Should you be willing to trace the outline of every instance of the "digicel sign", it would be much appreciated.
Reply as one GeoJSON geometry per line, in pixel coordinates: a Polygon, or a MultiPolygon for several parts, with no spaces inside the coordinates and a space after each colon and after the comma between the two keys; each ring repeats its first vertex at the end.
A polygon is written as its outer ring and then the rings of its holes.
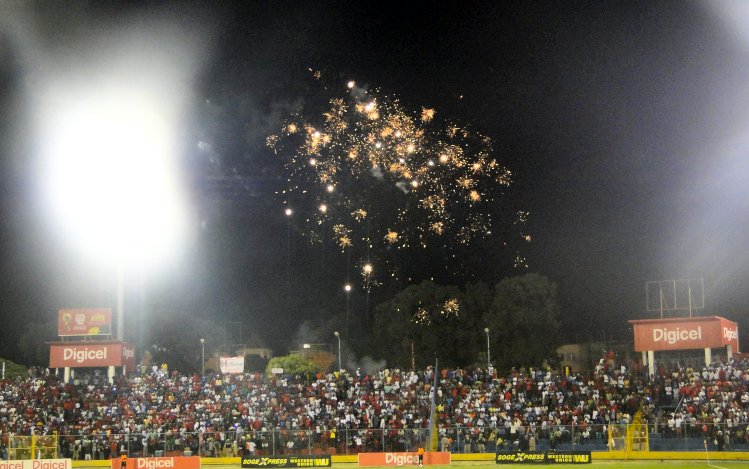
{"type": "Polygon", "coordinates": [[[671,345],[681,342],[696,341],[698,342],[702,340],[702,329],[700,325],[695,328],[687,329],[670,329],[666,327],[653,329],[653,340],[655,343],[664,341],[671,345]]]}
{"type": "MultiPolygon", "coordinates": [[[[185,457],[179,456],[177,457],[163,457],[141,458],[133,458],[128,460],[128,468],[132,467],[135,469],[200,469],[200,457],[196,456],[185,457]]],[[[111,460],[111,469],[120,469],[121,462],[119,458],[111,460]]]]}
{"type": "Polygon", "coordinates": [[[629,321],[634,327],[635,351],[681,350],[686,349],[717,348],[731,345],[734,352],[739,352],[738,333],[738,328],[737,324],[722,317],[713,316],[709,317],[681,318],[673,318],[653,320],[633,320],[629,321]]]}
{"type": "MultiPolygon", "coordinates": [[[[390,452],[386,453],[358,453],[358,466],[412,466],[418,464],[418,454],[414,452],[390,452]]],[[[451,453],[447,452],[426,452],[424,456],[424,465],[449,465],[451,461],[451,453]]]]}
{"type": "Polygon", "coordinates": [[[130,362],[134,362],[132,348],[120,342],[96,343],[89,342],[87,343],[76,343],[50,344],[50,367],[54,368],[75,367],[88,367],[121,366],[130,362]]]}
{"type": "Polygon", "coordinates": [[[98,360],[107,360],[107,348],[100,348],[90,349],[88,346],[81,349],[74,347],[65,347],[63,350],[63,360],[66,361],[72,360],[78,364],[82,364],[87,361],[98,360]]]}

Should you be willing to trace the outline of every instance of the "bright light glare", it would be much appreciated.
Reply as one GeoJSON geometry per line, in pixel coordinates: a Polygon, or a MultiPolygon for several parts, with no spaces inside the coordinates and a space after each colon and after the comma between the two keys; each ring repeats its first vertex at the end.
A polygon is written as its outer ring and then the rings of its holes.
{"type": "Polygon", "coordinates": [[[63,103],[56,111],[49,112],[46,119],[43,158],[43,186],[58,227],[90,254],[104,261],[149,262],[163,257],[174,250],[186,223],[186,215],[175,166],[174,130],[168,116],[160,111],[157,100],[122,89],[113,89],[108,92],[85,94],[63,103]]]}

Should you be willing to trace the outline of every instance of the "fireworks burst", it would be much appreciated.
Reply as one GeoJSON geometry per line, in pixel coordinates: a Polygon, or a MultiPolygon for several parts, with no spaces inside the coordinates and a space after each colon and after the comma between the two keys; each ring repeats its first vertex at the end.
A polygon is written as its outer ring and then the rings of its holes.
{"type": "Polygon", "coordinates": [[[431,316],[429,312],[423,308],[418,308],[416,312],[412,317],[412,321],[416,324],[427,326],[432,324],[431,316]]]}
{"type": "Polygon", "coordinates": [[[451,316],[458,317],[460,310],[460,306],[458,300],[454,298],[452,298],[445,301],[441,309],[440,314],[446,318],[451,316]]]}
{"type": "MultiPolygon", "coordinates": [[[[470,244],[474,239],[489,236],[492,228],[491,208],[496,198],[511,181],[511,173],[493,156],[491,139],[461,126],[437,122],[435,109],[425,107],[411,112],[395,98],[362,89],[351,81],[344,85],[344,95],[329,99],[327,108],[315,115],[294,114],[283,124],[278,133],[267,138],[266,143],[285,161],[287,187],[279,193],[285,206],[308,213],[309,230],[316,230],[328,220],[328,232],[320,236],[331,238],[343,251],[355,254],[360,261],[387,261],[381,251],[433,247],[448,248],[470,244]]],[[[375,284],[375,272],[368,262],[369,271],[361,270],[364,284],[375,284]]],[[[528,213],[520,212],[516,224],[525,225],[528,213]]],[[[394,272],[394,266],[377,268],[378,273],[394,272]]],[[[449,315],[458,313],[446,307],[449,315]]]]}

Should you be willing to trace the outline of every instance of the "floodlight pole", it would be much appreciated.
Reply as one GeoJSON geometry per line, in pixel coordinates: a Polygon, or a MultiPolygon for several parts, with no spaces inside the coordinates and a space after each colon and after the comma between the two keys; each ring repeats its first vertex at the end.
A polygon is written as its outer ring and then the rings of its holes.
{"type": "Polygon", "coordinates": [[[490,351],[490,345],[489,328],[487,327],[483,329],[485,333],[487,338],[487,371],[491,368],[490,351]]]}
{"type": "Polygon", "coordinates": [[[342,368],[341,365],[341,346],[340,335],[338,331],[335,331],[334,334],[338,340],[338,365],[339,373],[342,368]]]}
{"type": "Polygon", "coordinates": [[[352,288],[351,284],[347,282],[344,286],[344,290],[346,294],[346,311],[345,324],[346,328],[345,333],[348,334],[349,332],[349,326],[350,304],[350,295],[352,288]]]}
{"type": "Polygon", "coordinates": [[[116,334],[116,339],[122,343],[124,340],[124,270],[124,262],[120,259],[117,264],[117,293],[116,291],[117,299],[117,311],[116,334]]]}
{"type": "Polygon", "coordinates": [[[205,339],[201,337],[200,341],[201,345],[201,376],[205,376],[205,339]]]}

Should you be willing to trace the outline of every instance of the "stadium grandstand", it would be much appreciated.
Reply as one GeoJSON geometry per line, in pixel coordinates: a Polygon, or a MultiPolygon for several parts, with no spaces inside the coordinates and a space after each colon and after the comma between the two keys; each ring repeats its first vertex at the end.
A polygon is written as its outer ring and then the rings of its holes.
{"type": "Polygon", "coordinates": [[[2,459],[47,458],[61,457],[76,460],[104,460],[124,454],[130,456],[199,455],[203,457],[236,456],[250,446],[257,455],[306,454],[355,454],[363,452],[414,451],[421,446],[454,453],[491,453],[501,450],[569,450],[606,451],[638,446],[639,450],[701,450],[705,444],[713,451],[746,451],[749,447],[749,360],[738,356],[702,367],[687,367],[674,363],[661,363],[655,376],[651,377],[633,362],[602,359],[591,373],[565,375],[541,369],[515,369],[505,375],[490,374],[486,369],[384,369],[368,374],[360,370],[301,376],[248,373],[233,375],[187,375],[157,367],[139,369],[128,377],[81,376],[67,383],[48,369],[32,369],[24,380],[4,380],[0,385],[0,426],[2,459]],[[430,440],[430,414],[434,392],[436,445],[430,440]],[[643,431],[627,432],[641,424],[643,431]]]}

